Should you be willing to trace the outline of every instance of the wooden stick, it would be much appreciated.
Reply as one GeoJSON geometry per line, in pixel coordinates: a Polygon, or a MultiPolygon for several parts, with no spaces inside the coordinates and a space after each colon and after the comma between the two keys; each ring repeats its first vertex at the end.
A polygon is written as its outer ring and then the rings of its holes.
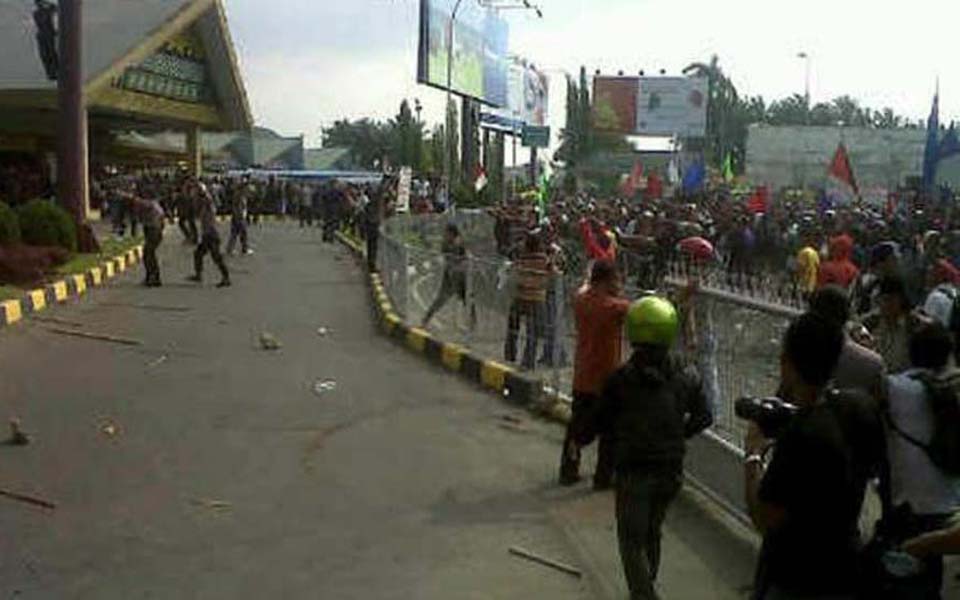
{"type": "Polygon", "coordinates": [[[41,507],[53,510],[56,508],[56,504],[45,500],[30,496],[0,489],[0,495],[11,499],[41,507]]]}
{"type": "Polygon", "coordinates": [[[536,554],[518,546],[510,546],[509,553],[557,570],[568,574],[578,578],[582,578],[582,572],[574,567],[565,564],[536,554]]]}
{"type": "Polygon", "coordinates": [[[138,346],[143,345],[141,341],[133,339],[117,337],[109,335],[95,333],[79,330],[75,330],[59,328],[48,328],[48,331],[59,334],[110,342],[115,343],[134,346],[138,346]]]}

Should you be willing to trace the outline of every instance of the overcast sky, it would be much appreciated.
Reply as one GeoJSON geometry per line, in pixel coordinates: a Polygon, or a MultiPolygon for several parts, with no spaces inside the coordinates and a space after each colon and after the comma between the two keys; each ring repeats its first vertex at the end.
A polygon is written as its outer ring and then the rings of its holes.
{"type": "MultiPolygon", "coordinates": [[[[812,101],[827,100],[846,92],[875,109],[889,106],[914,119],[927,118],[937,75],[940,79],[942,121],[960,117],[960,75],[953,46],[960,17],[960,3],[953,0],[917,0],[896,4],[896,11],[874,0],[808,0],[801,2],[754,0],[542,0],[543,20],[526,11],[504,12],[511,28],[511,51],[547,68],[576,72],[581,64],[608,73],[665,70],[674,75],[692,61],[707,60],[713,52],[742,93],[762,95],[768,100],[804,91],[804,63],[795,55],[803,50],[812,56],[812,101]]],[[[425,120],[435,121],[442,116],[443,93],[416,83],[419,0],[226,0],[228,15],[257,122],[289,135],[306,134],[309,144],[319,143],[319,128],[341,118],[394,116],[403,97],[422,99],[425,120]]],[[[551,123],[562,126],[562,99],[557,92],[551,103],[551,123]]],[[[559,82],[563,78],[559,71],[549,74],[559,82]]]]}

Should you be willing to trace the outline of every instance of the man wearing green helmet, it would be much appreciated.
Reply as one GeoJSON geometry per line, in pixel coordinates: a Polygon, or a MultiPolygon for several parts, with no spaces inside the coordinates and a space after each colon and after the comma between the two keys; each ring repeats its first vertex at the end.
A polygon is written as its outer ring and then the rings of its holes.
{"type": "Polygon", "coordinates": [[[712,417],[698,374],[680,369],[669,354],[679,332],[679,319],[675,307],[662,297],[648,296],[633,303],[627,313],[626,324],[628,338],[633,347],[631,358],[607,380],[600,399],[586,426],[579,432],[578,444],[588,444],[596,435],[611,435],[614,451],[617,531],[621,558],[632,599],[655,599],[659,597],[654,587],[659,565],[661,529],[668,507],[681,488],[685,441],[712,425],[712,417]]]}

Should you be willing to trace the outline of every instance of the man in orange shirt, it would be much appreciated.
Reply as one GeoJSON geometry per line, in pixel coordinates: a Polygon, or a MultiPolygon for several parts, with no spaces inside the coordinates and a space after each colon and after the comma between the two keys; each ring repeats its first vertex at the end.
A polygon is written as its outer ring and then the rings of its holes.
{"type": "MultiPolygon", "coordinates": [[[[568,425],[561,458],[560,485],[573,485],[579,481],[580,448],[576,441],[578,432],[583,428],[599,398],[606,380],[621,365],[621,345],[623,324],[630,306],[629,301],[622,297],[620,276],[614,262],[599,260],[593,264],[588,284],[577,292],[575,303],[577,342],[574,371],[572,417],[568,425]]],[[[608,436],[601,436],[599,440],[597,465],[593,481],[595,490],[608,489],[612,485],[613,465],[612,447],[608,436]]]]}

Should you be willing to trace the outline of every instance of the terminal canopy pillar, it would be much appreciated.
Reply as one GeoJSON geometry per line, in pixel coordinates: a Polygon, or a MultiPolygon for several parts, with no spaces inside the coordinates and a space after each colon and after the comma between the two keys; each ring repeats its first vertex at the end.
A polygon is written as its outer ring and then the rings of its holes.
{"type": "Polygon", "coordinates": [[[198,177],[202,174],[202,147],[200,143],[200,132],[199,127],[194,126],[187,129],[187,150],[189,174],[198,177]]]}

